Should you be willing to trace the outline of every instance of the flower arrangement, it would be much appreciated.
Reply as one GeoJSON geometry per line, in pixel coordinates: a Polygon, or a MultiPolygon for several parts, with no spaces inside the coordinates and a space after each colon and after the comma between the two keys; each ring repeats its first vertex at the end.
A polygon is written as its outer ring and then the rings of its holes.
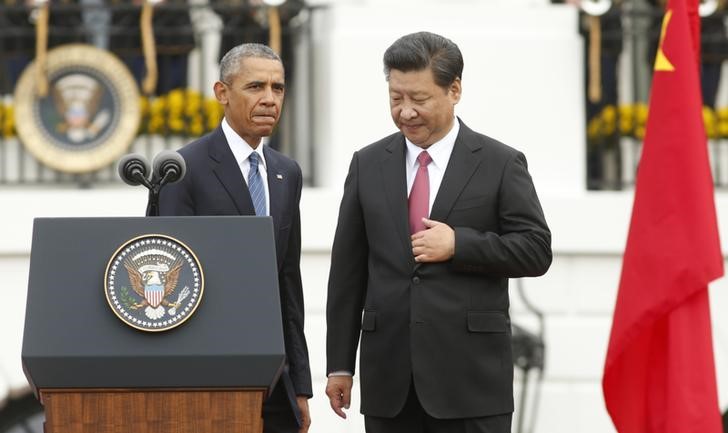
{"type": "Polygon", "coordinates": [[[647,108],[646,104],[640,103],[630,105],[628,104],[617,107],[611,104],[605,106],[600,113],[590,120],[587,129],[587,135],[589,140],[597,140],[608,137],[615,136],[617,133],[622,136],[631,136],[641,140],[644,136],[647,116],[647,108]]]}
{"type": "MultiPolygon", "coordinates": [[[[175,89],[164,95],[140,98],[141,118],[139,134],[179,135],[192,138],[200,136],[215,129],[223,118],[223,109],[214,97],[206,98],[199,92],[188,89],[175,89]]],[[[13,104],[0,100],[0,138],[13,138],[16,134],[13,104]]]]}
{"type": "MultiPolygon", "coordinates": [[[[641,103],[624,104],[617,107],[610,105],[605,106],[599,114],[590,120],[586,130],[589,141],[604,139],[614,135],[618,124],[619,135],[644,140],[646,125],[648,114],[648,104],[641,103]]],[[[702,113],[706,134],[709,139],[728,139],[728,107],[723,107],[714,110],[710,107],[704,106],[702,113]]]]}
{"type": "Polygon", "coordinates": [[[619,108],[620,134],[624,136],[630,136],[640,140],[644,139],[648,112],[648,107],[646,103],[622,104],[619,108]]]}
{"type": "Polygon", "coordinates": [[[188,89],[174,89],[166,94],[149,98],[143,96],[140,101],[142,116],[140,134],[181,135],[191,137],[197,137],[212,130],[218,126],[223,116],[222,108],[215,98],[204,98],[199,92],[188,89]]]}
{"type": "Polygon", "coordinates": [[[610,104],[605,106],[600,113],[592,118],[587,125],[587,135],[590,140],[594,140],[614,135],[616,128],[616,124],[617,114],[615,106],[610,104]]]}

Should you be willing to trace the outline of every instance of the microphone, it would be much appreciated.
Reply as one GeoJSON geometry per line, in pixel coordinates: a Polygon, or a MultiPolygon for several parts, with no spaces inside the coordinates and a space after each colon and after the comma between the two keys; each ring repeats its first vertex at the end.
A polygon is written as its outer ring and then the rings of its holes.
{"type": "Polygon", "coordinates": [[[167,184],[176,182],[180,180],[185,176],[186,170],[186,164],[183,157],[178,152],[170,150],[164,150],[155,157],[153,163],[153,168],[154,178],[159,179],[160,186],[167,184]]]}
{"type": "Polygon", "coordinates": [[[128,154],[120,159],[118,165],[118,174],[123,181],[129,185],[134,186],[142,184],[149,188],[151,187],[147,178],[150,171],[150,167],[146,158],[139,154],[128,154]]]}

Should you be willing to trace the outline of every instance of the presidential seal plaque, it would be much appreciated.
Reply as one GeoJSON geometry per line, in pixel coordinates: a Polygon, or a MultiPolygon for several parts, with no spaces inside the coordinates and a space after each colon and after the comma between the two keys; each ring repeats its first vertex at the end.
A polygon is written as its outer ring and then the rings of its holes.
{"type": "Polygon", "coordinates": [[[135,80],[124,64],[113,54],[90,45],[78,44],[69,44],[47,51],[47,62],[48,94],[44,97],[39,96],[37,90],[37,60],[31,63],[23,72],[16,86],[14,97],[16,126],[19,137],[29,152],[44,165],[59,171],[71,173],[83,173],[96,171],[109,165],[127,151],[137,133],[140,121],[139,94],[135,80]]]}
{"type": "Polygon", "coordinates": [[[118,318],[131,327],[144,331],[156,332],[169,330],[185,322],[195,311],[199,305],[203,294],[204,282],[202,269],[197,258],[189,248],[177,239],[165,235],[149,234],[131,239],[118,248],[109,261],[105,275],[105,293],[109,305],[118,318]]]}

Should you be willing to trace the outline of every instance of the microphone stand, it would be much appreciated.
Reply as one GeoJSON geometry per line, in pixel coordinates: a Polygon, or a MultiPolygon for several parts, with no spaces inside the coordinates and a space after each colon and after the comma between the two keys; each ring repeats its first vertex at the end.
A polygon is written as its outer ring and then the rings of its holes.
{"type": "Polygon", "coordinates": [[[159,193],[161,188],[158,183],[153,183],[149,188],[148,202],[147,209],[147,216],[155,217],[159,215],[159,193]]]}
{"type": "Polygon", "coordinates": [[[167,170],[161,180],[157,181],[157,175],[153,176],[151,183],[145,180],[144,184],[149,190],[147,210],[147,216],[152,216],[154,217],[159,216],[159,197],[161,189],[177,174],[172,170],[167,170]]]}

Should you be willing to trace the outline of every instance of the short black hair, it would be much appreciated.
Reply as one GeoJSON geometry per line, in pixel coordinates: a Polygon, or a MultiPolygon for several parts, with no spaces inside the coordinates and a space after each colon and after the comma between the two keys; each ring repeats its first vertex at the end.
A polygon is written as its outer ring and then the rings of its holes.
{"type": "Polygon", "coordinates": [[[275,60],[282,64],[281,58],[269,47],[265,45],[257,43],[243,43],[229,50],[223,57],[220,62],[220,81],[230,83],[233,75],[237,74],[240,70],[242,60],[246,58],[261,58],[275,60]]]}
{"type": "Polygon", "coordinates": [[[392,69],[404,72],[419,71],[429,68],[432,70],[435,82],[439,86],[445,88],[452,84],[457,79],[462,79],[462,73],[464,64],[462,55],[457,45],[445,37],[429,32],[419,32],[406,35],[395,41],[386,51],[383,58],[385,75],[388,81],[392,69]]]}

